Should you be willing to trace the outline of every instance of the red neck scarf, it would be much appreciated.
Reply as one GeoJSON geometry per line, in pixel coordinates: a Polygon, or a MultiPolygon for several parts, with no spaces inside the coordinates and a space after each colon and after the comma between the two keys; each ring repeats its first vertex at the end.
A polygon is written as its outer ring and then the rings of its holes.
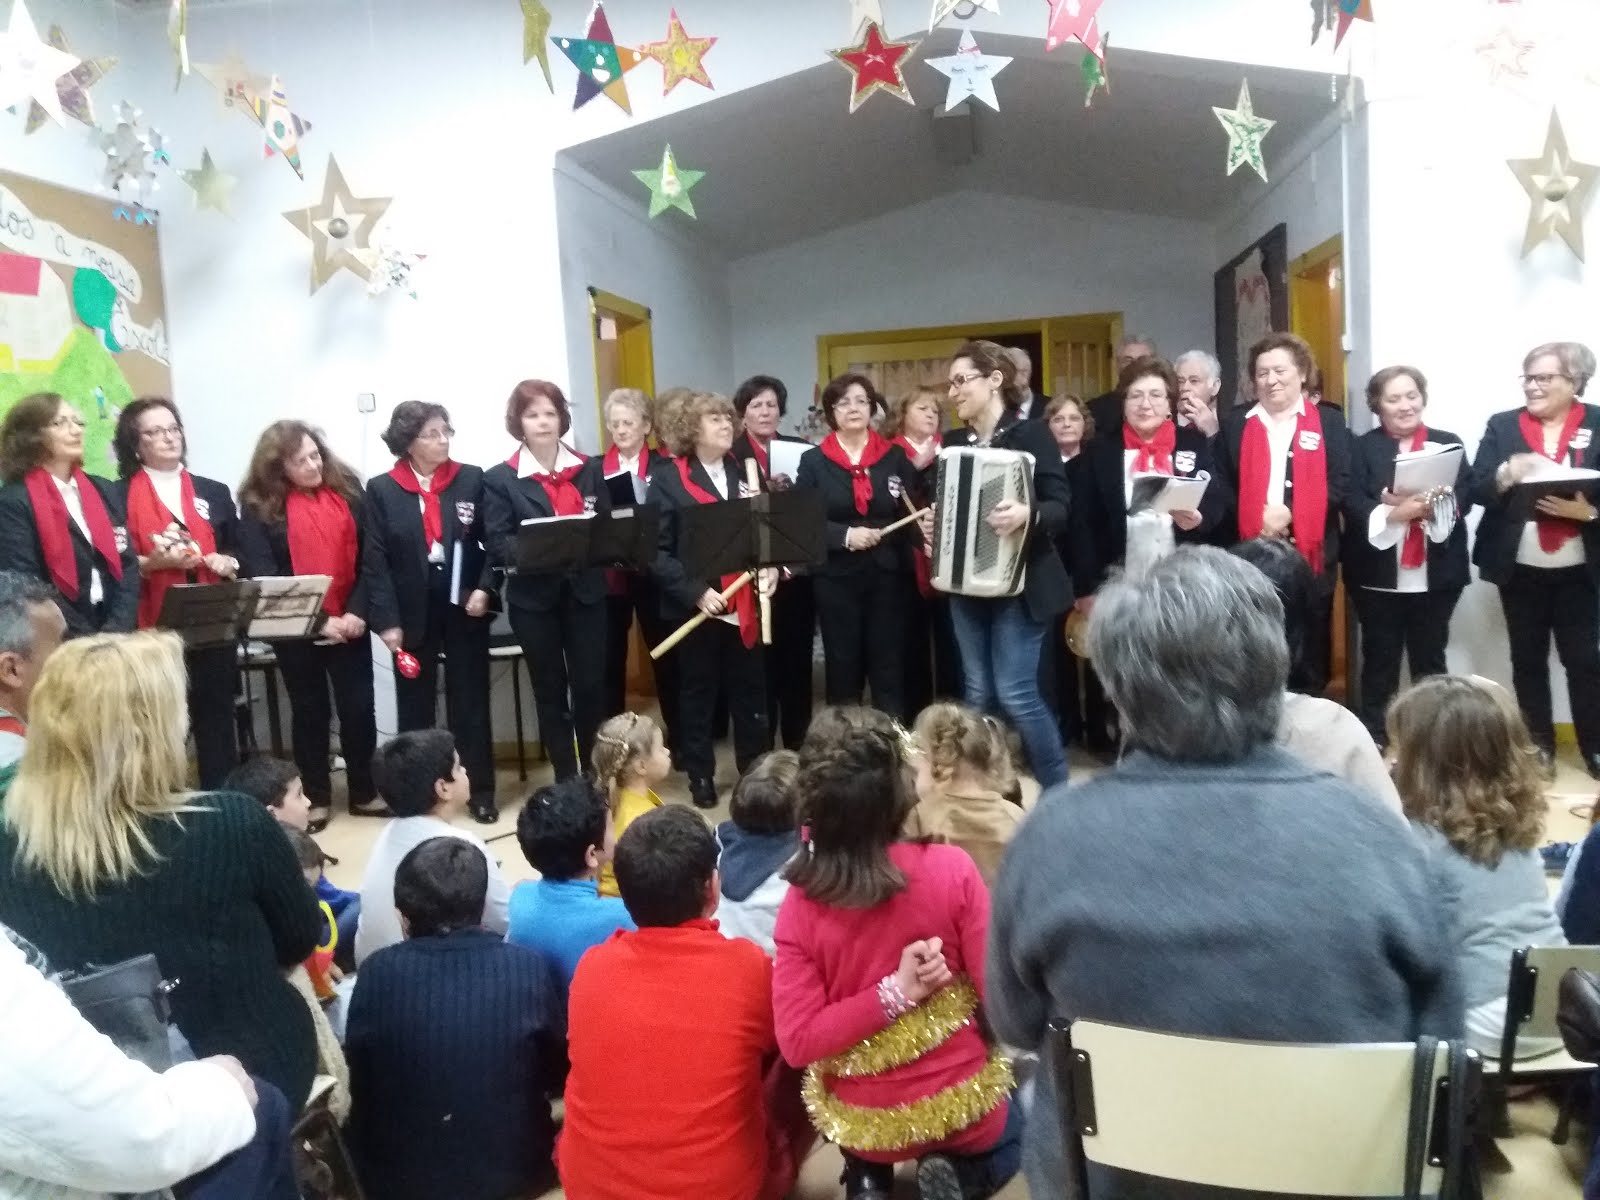
{"type": "Polygon", "coordinates": [[[1173,457],[1176,441],[1176,425],[1170,420],[1163,420],[1150,439],[1143,439],[1126,421],[1123,426],[1124,450],[1137,451],[1132,470],[1137,474],[1155,473],[1171,476],[1174,472],[1173,457]]]}
{"type": "MultiPolygon", "coordinates": [[[[1415,569],[1426,564],[1426,546],[1424,530],[1425,521],[1417,520],[1409,523],[1402,545],[1400,564],[1404,569],[1415,569]]],[[[1425,426],[1419,425],[1408,445],[1401,445],[1401,450],[1414,453],[1422,449],[1426,443],[1427,433],[1425,426]]]]}
{"type": "Polygon", "coordinates": [[[873,489],[869,472],[892,447],[891,443],[876,431],[870,431],[858,463],[852,463],[840,442],[837,433],[830,433],[819,446],[823,456],[851,475],[854,504],[857,512],[862,515],[867,514],[873,495],[873,489]]]}
{"type": "Polygon", "coordinates": [[[296,489],[290,489],[285,502],[287,536],[291,565],[295,575],[328,575],[333,580],[323,604],[324,611],[334,616],[342,615],[357,578],[358,539],[355,522],[345,499],[334,489],[325,485],[309,493],[296,489]]]}
{"type": "MultiPolygon", "coordinates": [[[[155,538],[168,530],[175,521],[180,521],[204,557],[216,553],[215,535],[211,526],[197,511],[192,477],[186,469],[180,472],[182,514],[171,513],[160,499],[146,470],[140,470],[129,481],[127,504],[127,529],[136,553],[145,557],[153,551],[155,538]]],[[[158,619],[165,594],[170,587],[191,581],[210,584],[220,579],[202,563],[191,571],[180,568],[142,572],[137,622],[139,628],[152,628],[158,619]]]]}
{"type": "Polygon", "coordinates": [[[766,480],[770,476],[769,459],[769,449],[755,437],[747,434],[745,439],[750,447],[752,455],[757,463],[761,479],[766,480]]]}
{"type": "MultiPolygon", "coordinates": [[[[1569,410],[1553,454],[1547,452],[1543,424],[1524,409],[1519,415],[1520,431],[1529,448],[1535,453],[1559,463],[1566,463],[1572,438],[1584,419],[1586,408],[1582,402],[1574,402],[1569,410]]],[[[1546,553],[1554,553],[1579,533],[1578,523],[1566,519],[1537,515],[1535,519],[1541,549],[1546,553]]]]}
{"type": "Polygon", "coordinates": [[[443,543],[442,511],[439,494],[448,489],[460,470],[460,465],[453,460],[447,460],[436,468],[428,486],[424,487],[408,459],[400,459],[389,473],[389,477],[406,492],[421,497],[425,547],[431,548],[434,543],[443,543]]]}
{"type": "MultiPolygon", "coordinates": [[[[1326,458],[1322,424],[1317,405],[1305,397],[1290,447],[1294,465],[1291,505],[1293,543],[1318,575],[1323,571],[1323,551],[1328,503],[1326,458]]],[[[1271,449],[1265,416],[1249,418],[1245,423],[1240,455],[1239,531],[1242,541],[1261,535],[1271,467],[1271,449]]]]}
{"type": "MultiPolygon", "coordinates": [[[[609,476],[616,474],[622,469],[620,453],[614,444],[606,450],[603,458],[602,469],[604,475],[609,476]]],[[[650,456],[650,448],[647,444],[642,446],[638,454],[639,472],[641,476],[647,478],[649,474],[650,456]]]]}
{"type": "MultiPolygon", "coordinates": [[[[583,467],[585,460],[580,455],[578,465],[554,472],[546,472],[537,467],[531,477],[542,485],[548,497],[554,514],[558,516],[574,516],[583,514],[586,508],[584,496],[574,481],[583,467]]],[[[520,449],[507,460],[507,464],[515,472],[519,470],[521,456],[525,451],[520,449]]]]}
{"type": "MultiPolygon", "coordinates": [[[[742,641],[746,648],[753,648],[759,639],[760,628],[755,593],[755,584],[751,583],[742,588],[733,598],[734,611],[737,616],[742,641]]],[[[679,457],[674,460],[682,483],[689,496],[701,505],[720,502],[721,498],[699,486],[691,477],[689,457],[679,457]]],[[[740,578],[738,572],[721,577],[719,591],[724,591],[740,578]]],[[[737,485],[729,472],[730,499],[737,496],[737,485]]]]}
{"type": "MultiPolygon", "coordinates": [[[[34,511],[36,528],[45,565],[56,588],[70,601],[76,601],[80,594],[80,582],[70,531],[73,520],[54,476],[42,467],[35,467],[23,478],[34,511]]],[[[73,467],[72,481],[76,483],[91,544],[104,561],[108,572],[117,582],[122,579],[122,562],[111,520],[100,493],[80,467],[73,467]]]]}

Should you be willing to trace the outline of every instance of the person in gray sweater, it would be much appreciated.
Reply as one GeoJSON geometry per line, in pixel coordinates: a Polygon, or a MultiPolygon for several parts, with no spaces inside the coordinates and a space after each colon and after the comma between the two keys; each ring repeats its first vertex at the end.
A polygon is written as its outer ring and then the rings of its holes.
{"type": "MultiPolygon", "coordinates": [[[[1051,1018],[1086,1018],[1207,1037],[1300,1042],[1379,1042],[1461,1034],[1463,1010],[1447,920],[1420,846],[1406,827],[1346,783],[1307,766],[1275,746],[1289,664],[1282,605],[1271,583],[1251,564],[1212,547],[1183,547],[1138,578],[1121,578],[1101,589],[1091,618],[1089,651],[1122,718],[1130,752],[1117,766],[1085,784],[1046,792],[1007,851],[995,891],[989,943],[988,1014],[998,1037],[1016,1046],[1040,1048],[1051,1018]]],[[[1076,1166],[1067,1160],[1054,1086],[1043,1070],[1027,1129],[1024,1162],[1033,1200],[1074,1196],[1076,1166]]],[[[1138,1191],[1138,1176],[1095,1174],[1106,1195],[1138,1191]]]]}

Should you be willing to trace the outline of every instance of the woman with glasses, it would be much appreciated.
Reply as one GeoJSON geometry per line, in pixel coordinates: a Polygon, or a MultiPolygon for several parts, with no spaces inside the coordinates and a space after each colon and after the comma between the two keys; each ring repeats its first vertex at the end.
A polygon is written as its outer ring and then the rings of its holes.
{"type": "Polygon", "coordinates": [[[433,728],[437,723],[437,676],[440,650],[445,653],[446,720],[471,781],[469,808],[476,821],[488,825],[498,819],[490,729],[489,634],[496,599],[494,578],[483,543],[483,470],[451,459],[451,418],[440,404],[407,401],[396,406],[382,438],[397,461],[391,470],[366,482],[367,524],[362,564],[371,626],[392,654],[407,653],[416,661],[416,671],[396,668],[394,679],[398,732],[433,728]]]}
{"type": "Polygon", "coordinates": [[[8,485],[0,489],[0,564],[52,584],[70,637],[103,631],[120,632],[135,628],[139,601],[139,567],[125,527],[113,484],[83,471],[85,422],[58,393],[40,393],[17,400],[0,425],[0,478],[8,485]]]}
{"type": "MultiPolygon", "coordinates": [[[[139,563],[140,585],[137,622],[140,629],[157,626],[167,591],[175,585],[218,583],[238,579],[237,514],[233,498],[226,484],[190,474],[186,466],[186,438],[176,405],[166,398],[141,398],[130,403],[119,416],[113,441],[122,485],[119,500],[126,517],[128,537],[139,563]]],[[[235,705],[239,681],[237,646],[233,643],[184,649],[190,720],[202,789],[216,789],[239,762],[235,705]]]]}
{"type": "Polygon", "coordinates": [[[1600,779],[1600,523],[1592,484],[1533,496],[1517,486],[1536,472],[1564,467],[1600,469],[1600,412],[1580,399],[1595,371],[1594,357],[1586,347],[1570,341],[1537,345],[1523,360],[1523,407],[1492,415],[1479,444],[1473,468],[1473,500],[1484,507],[1472,555],[1483,579],[1499,587],[1509,638],[1514,689],[1520,709],[1551,777],[1554,770],[1554,733],[1548,657],[1552,637],[1567,677],[1570,708],[1580,750],[1589,774],[1600,779]]]}

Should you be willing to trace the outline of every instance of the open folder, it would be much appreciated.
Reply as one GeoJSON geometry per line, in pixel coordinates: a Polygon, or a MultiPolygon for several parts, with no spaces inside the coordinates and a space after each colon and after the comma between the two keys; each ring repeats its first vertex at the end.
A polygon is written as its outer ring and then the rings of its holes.
{"type": "Polygon", "coordinates": [[[1512,487],[1511,505],[1513,512],[1522,519],[1532,519],[1538,515],[1535,507],[1538,500],[1547,496],[1572,497],[1581,493],[1594,502],[1600,490],[1600,471],[1571,467],[1541,457],[1528,475],[1512,487]]]}
{"type": "Polygon", "coordinates": [[[1130,515],[1148,509],[1162,514],[1177,511],[1197,511],[1209,485],[1209,474],[1190,478],[1154,474],[1134,475],[1132,493],[1128,509],[1130,515]]]}
{"type": "Polygon", "coordinates": [[[1395,461],[1394,477],[1390,489],[1394,495],[1402,497],[1424,493],[1440,487],[1455,487],[1464,455],[1464,447],[1455,444],[1428,446],[1416,451],[1405,451],[1398,454],[1395,461]]]}

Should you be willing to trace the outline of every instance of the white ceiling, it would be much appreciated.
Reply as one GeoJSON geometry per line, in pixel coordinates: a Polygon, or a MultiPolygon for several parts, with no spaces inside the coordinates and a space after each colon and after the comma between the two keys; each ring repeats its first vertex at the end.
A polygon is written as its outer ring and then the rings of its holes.
{"type": "MultiPolygon", "coordinates": [[[[995,80],[1001,111],[975,106],[976,156],[966,163],[941,162],[935,147],[935,110],[945,99],[947,80],[921,59],[954,51],[960,30],[942,29],[928,39],[905,71],[916,107],[879,94],[850,115],[848,71],[830,62],[569,148],[560,156],[641,205],[648,199],[633,170],[658,164],[664,143],[671,143],[679,166],[707,172],[692,194],[698,222],[673,211],[663,215],[698,244],[729,260],[783,245],[956,190],[988,190],[1076,205],[1206,221],[1216,220],[1264,187],[1247,166],[1225,177],[1226,135],[1211,106],[1234,107],[1242,74],[1237,64],[1111,49],[1111,91],[1085,110],[1078,57],[1069,51],[1046,56],[1038,39],[989,35],[980,40],[983,51],[1016,58],[995,80]]],[[[1328,75],[1254,67],[1248,74],[1255,111],[1278,122],[1265,140],[1267,170],[1334,108],[1328,75]]]]}

